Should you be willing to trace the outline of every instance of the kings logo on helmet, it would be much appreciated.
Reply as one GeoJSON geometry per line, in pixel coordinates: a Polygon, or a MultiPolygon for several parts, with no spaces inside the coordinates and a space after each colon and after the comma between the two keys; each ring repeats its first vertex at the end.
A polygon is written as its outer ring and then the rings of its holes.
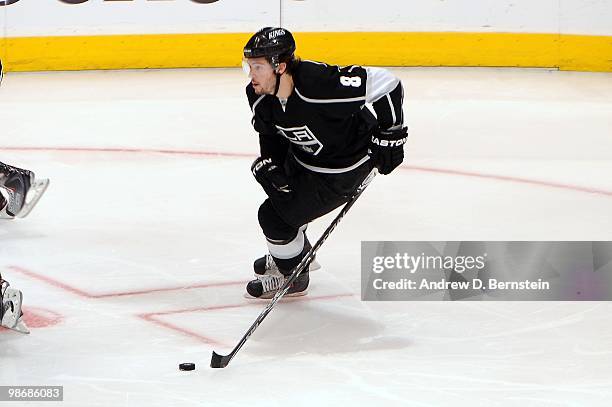
{"type": "Polygon", "coordinates": [[[270,40],[282,35],[284,35],[286,34],[285,30],[281,29],[277,29],[269,33],[268,38],[270,40]]]}

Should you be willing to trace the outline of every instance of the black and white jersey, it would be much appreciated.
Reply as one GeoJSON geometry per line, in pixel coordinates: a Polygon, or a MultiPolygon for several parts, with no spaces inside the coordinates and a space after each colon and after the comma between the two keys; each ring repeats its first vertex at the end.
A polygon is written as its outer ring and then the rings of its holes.
{"type": "Polygon", "coordinates": [[[339,67],[311,61],[301,61],[293,74],[294,90],[284,104],[274,95],[257,95],[249,82],[246,91],[253,115],[252,123],[260,138],[261,156],[272,158],[281,164],[288,153],[292,154],[301,165],[314,171],[328,173],[339,173],[349,171],[368,160],[367,152],[372,132],[376,126],[385,129],[403,125],[403,89],[400,80],[385,69],[356,66],[339,67]],[[372,103],[376,116],[366,107],[366,103],[372,103]]]}

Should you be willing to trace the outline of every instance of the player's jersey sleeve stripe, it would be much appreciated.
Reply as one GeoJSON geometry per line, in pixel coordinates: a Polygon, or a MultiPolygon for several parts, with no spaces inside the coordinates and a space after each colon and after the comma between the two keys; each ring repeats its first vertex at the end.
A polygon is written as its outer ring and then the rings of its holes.
{"type": "Polygon", "coordinates": [[[255,109],[256,107],[266,95],[261,95],[253,104],[252,108],[251,109],[253,114],[255,114],[255,109]]]}
{"type": "Polygon", "coordinates": [[[395,110],[390,94],[386,94],[387,101],[388,101],[392,117],[392,124],[395,125],[397,120],[395,110]]]}
{"type": "Polygon", "coordinates": [[[261,95],[253,104],[252,109],[251,107],[252,113],[252,117],[251,122],[254,127],[255,125],[255,109],[257,106],[266,95],[261,95]]]}
{"type": "Polygon", "coordinates": [[[366,96],[349,98],[329,99],[318,99],[308,98],[302,95],[296,87],[294,90],[299,97],[303,100],[309,103],[340,103],[361,102],[359,101],[366,102],[366,96]]]}
{"type": "Polygon", "coordinates": [[[399,124],[403,124],[404,122],[404,116],[402,106],[403,106],[404,94],[404,90],[402,86],[401,89],[401,94],[399,110],[400,116],[399,124]]]}
{"type": "Polygon", "coordinates": [[[403,122],[403,87],[401,81],[386,69],[367,67],[368,78],[366,88],[366,102],[371,103],[376,113],[376,118],[381,129],[393,129],[402,126],[403,122]]]}
{"type": "Polygon", "coordinates": [[[366,96],[366,103],[373,103],[377,101],[381,98],[395,89],[399,83],[399,79],[392,74],[387,69],[372,67],[365,67],[367,73],[366,96]]]}
{"type": "Polygon", "coordinates": [[[302,60],[302,62],[306,62],[315,64],[324,66],[328,66],[328,64],[321,62],[314,61],[310,60],[302,60]]]}

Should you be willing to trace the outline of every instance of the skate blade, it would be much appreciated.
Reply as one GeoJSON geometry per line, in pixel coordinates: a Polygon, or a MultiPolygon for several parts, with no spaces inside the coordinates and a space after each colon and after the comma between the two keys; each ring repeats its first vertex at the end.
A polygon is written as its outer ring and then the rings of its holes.
{"type": "Polygon", "coordinates": [[[0,327],[4,328],[23,334],[30,334],[30,333],[29,329],[25,323],[25,322],[20,319],[15,326],[11,327],[0,326],[0,327]]]}
{"type": "MultiPolygon", "coordinates": [[[[249,294],[246,291],[243,296],[247,299],[264,300],[268,300],[273,298],[276,293],[276,292],[268,294],[265,294],[259,297],[254,297],[249,294]]],[[[304,296],[308,294],[308,289],[306,289],[306,290],[289,294],[285,294],[282,298],[291,297],[299,297],[304,296]]]]}
{"type": "Polygon", "coordinates": [[[25,218],[31,212],[43,195],[47,189],[49,185],[49,179],[36,179],[32,185],[26,197],[26,201],[18,215],[15,217],[20,218],[25,218]]]}

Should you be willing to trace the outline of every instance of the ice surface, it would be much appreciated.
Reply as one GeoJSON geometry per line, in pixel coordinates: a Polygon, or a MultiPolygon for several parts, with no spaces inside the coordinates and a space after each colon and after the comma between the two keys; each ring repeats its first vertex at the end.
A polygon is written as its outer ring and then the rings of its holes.
{"type": "MultiPolygon", "coordinates": [[[[517,303],[360,302],[360,241],[365,240],[612,240],[612,78],[611,74],[499,69],[394,69],[405,85],[405,115],[411,131],[404,166],[388,177],[378,176],[320,251],[321,270],[313,273],[309,297],[285,301],[276,308],[226,370],[208,369],[211,351],[229,352],[265,304],[243,298],[244,284],[251,276],[251,262],[266,250],[255,216],[264,195],[248,171],[259,147],[244,93],[245,78],[239,69],[8,73],[0,91],[0,160],[32,169],[53,181],[46,195],[27,219],[0,223],[0,268],[3,276],[24,293],[24,307],[32,335],[0,331],[0,385],[65,385],[64,406],[347,405],[468,406],[608,406],[612,397],[612,305],[608,303],[533,302],[517,303]],[[179,362],[196,362],[195,372],[179,372],[179,362]]],[[[328,216],[312,224],[308,233],[314,241],[333,217],[328,216]]]]}

